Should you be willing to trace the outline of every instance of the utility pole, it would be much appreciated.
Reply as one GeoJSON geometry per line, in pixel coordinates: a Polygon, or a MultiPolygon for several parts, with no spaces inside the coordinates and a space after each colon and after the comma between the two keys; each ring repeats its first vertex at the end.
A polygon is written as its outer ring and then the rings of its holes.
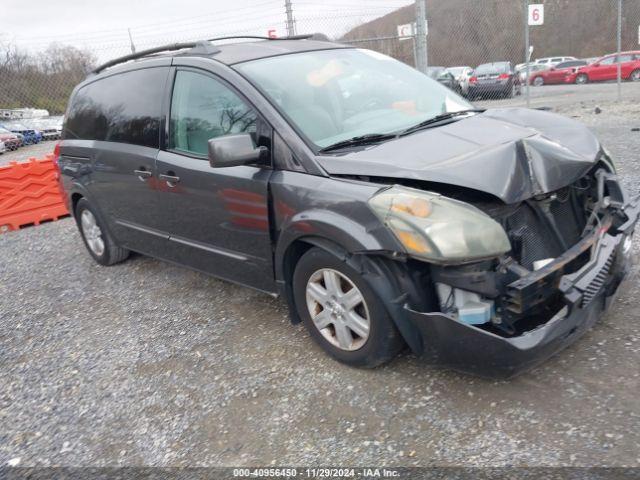
{"type": "Polygon", "coordinates": [[[426,17],[427,14],[426,9],[426,0],[415,0],[415,11],[416,19],[415,40],[416,62],[416,68],[425,74],[428,64],[426,17]]]}
{"type": "Polygon", "coordinates": [[[292,9],[291,0],[285,0],[285,4],[286,16],[287,17],[286,22],[287,36],[295,36],[295,21],[293,17],[293,13],[292,9]]]}

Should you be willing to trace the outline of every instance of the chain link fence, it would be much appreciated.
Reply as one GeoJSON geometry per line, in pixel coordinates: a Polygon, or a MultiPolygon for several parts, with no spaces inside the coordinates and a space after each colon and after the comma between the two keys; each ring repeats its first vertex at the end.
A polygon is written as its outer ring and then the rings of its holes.
{"type": "MultiPolygon", "coordinates": [[[[552,83],[566,88],[569,96],[572,88],[586,87],[580,83],[599,83],[606,98],[628,98],[640,85],[640,66],[640,0],[426,0],[428,32],[426,37],[429,74],[465,95],[474,95],[487,99],[523,94],[519,99],[524,103],[527,83],[532,83],[531,96],[545,95],[552,83]],[[528,3],[544,3],[544,25],[529,27],[529,39],[533,50],[527,80],[525,64],[525,39],[528,3]],[[477,86],[486,82],[498,82],[504,74],[512,75],[508,80],[517,84],[514,89],[501,91],[488,88],[486,94],[477,86]],[[483,64],[509,62],[511,71],[479,67],[483,64]],[[582,62],[559,72],[570,56],[582,62]],[[576,76],[573,70],[583,63],[587,77],[576,76]],[[615,58],[618,49],[636,53],[615,58]],[[434,67],[468,67],[447,72],[434,67]],[[615,80],[620,70],[622,86],[619,91],[615,80]]],[[[373,0],[360,4],[327,0],[320,15],[318,2],[310,0],[290,0],[293,24],[287,22],[284,2],[264,1],[242,10],[179,20],[167,19],[166,24],[109,32],[99,32],[84,38],[69,34],[52,37],[31,38],[25,43],[0,41],[0,119],[18,115],[14,109],[44,109],[51,115],[63,115],[71,91],[93,66],[113,58],[131,53],[134,43],[137,50],[175,42],[230,35],[269,35],[284,36],[290,28],[298,34],[321,32],[332,40],[378,51],[411,65],[416,66],[416,37],[412,34],[416,8],[413,2],[373,0]]]]}

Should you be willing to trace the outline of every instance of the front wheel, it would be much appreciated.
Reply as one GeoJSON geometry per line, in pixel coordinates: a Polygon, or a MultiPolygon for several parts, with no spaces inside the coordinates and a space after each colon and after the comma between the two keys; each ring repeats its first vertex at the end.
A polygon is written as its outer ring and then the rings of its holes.
{"type": "Polygon", "coordinates": [[[640,80],[640,69],[635,69],[630,75],[630,80],[634,82],[639,82],[640,80]]]}
{"type": "Polygon", "coordinates": [[[389,361],[402,349],[404,342],[388,314],[384,305],[359,272],[327,251],[314,247],[305,253],[298,262],[293,277],[293,294],[298,313],[313,339],[328,353],[336,359],[348,365],[371,368],[389,361]]]}
{"type": "Polygon", "coordinates": [[[588,83],[589,80],[587,75],[585,74],[578,74],[575,81],[576,84],[584,84],[588,83]]]}
{"type": "Polygon", "coordinates": [[[89,202],[83,198],[78,201],[75,211],[75,217],[84,242],[87,249],[96,262],[106,266],[115,264],[124,261],[130,254],[129,250],[119,247],[110,236],[89,202]]]}
{"type": "Polygon", "coordinates": [[[538,87],[544,85],[544,80],[543,78],[538,76],[539,77],[535,77],[533,81],[533,85],[538,87]]]}

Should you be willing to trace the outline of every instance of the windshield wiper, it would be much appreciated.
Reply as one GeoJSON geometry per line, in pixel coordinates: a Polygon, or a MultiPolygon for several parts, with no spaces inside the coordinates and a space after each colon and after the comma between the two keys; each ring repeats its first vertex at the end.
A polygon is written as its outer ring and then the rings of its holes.
{"type": "Polygon", "coordinates": [[[395,134],[387,134],[375,133],[373,134],[369,134],[352,137],[352,138],[335,143],[325,147],[319,150],[319,153],[323,153],[349,147],[366,145],[378,143],[384,141],[393,139],[399,136],[395,134]]]}
{"type": "Polygon", "coordinates": [[[483,109],[470,109],[466,110],[449,112],[437,115],[436,116],[423,121],[407,129],[400,133],[400,137],[423,129],[429,127],[434,126],[437,124],[455,117],[472,113],[480,113],[486,111],[483,109]]]}

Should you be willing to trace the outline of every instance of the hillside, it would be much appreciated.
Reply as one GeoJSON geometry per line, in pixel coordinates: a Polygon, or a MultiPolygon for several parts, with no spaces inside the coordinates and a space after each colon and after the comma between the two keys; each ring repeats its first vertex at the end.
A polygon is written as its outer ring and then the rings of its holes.
{"type": "MultiPolygon", "coordinates": [[[[515,63],[521,63],[524,57],[523,2],[516,0],[427,0],[429,65],[476,65],[489,61],[510,60],[515,63]]],[[[545,25],[531,27],[531,44],[535,46],[533,58],[557,55],[570,55],[578,57],[593,57],[616,51],[616,0],[545,0],[545,25]]],[[[397,35],[396,26],[415,21],[413,3],[370,22],[357,26],[342,37],[344,41],[397,35]]],[[[625,0],[623,15],[623,49],[638,49],[637,39],[640,20],[640,1],[625,0]]],[[[414,62],[412,40],[383,40],[368,42],[357,42],[358,46],[375,49],[411,64],[414,62]]]]}

